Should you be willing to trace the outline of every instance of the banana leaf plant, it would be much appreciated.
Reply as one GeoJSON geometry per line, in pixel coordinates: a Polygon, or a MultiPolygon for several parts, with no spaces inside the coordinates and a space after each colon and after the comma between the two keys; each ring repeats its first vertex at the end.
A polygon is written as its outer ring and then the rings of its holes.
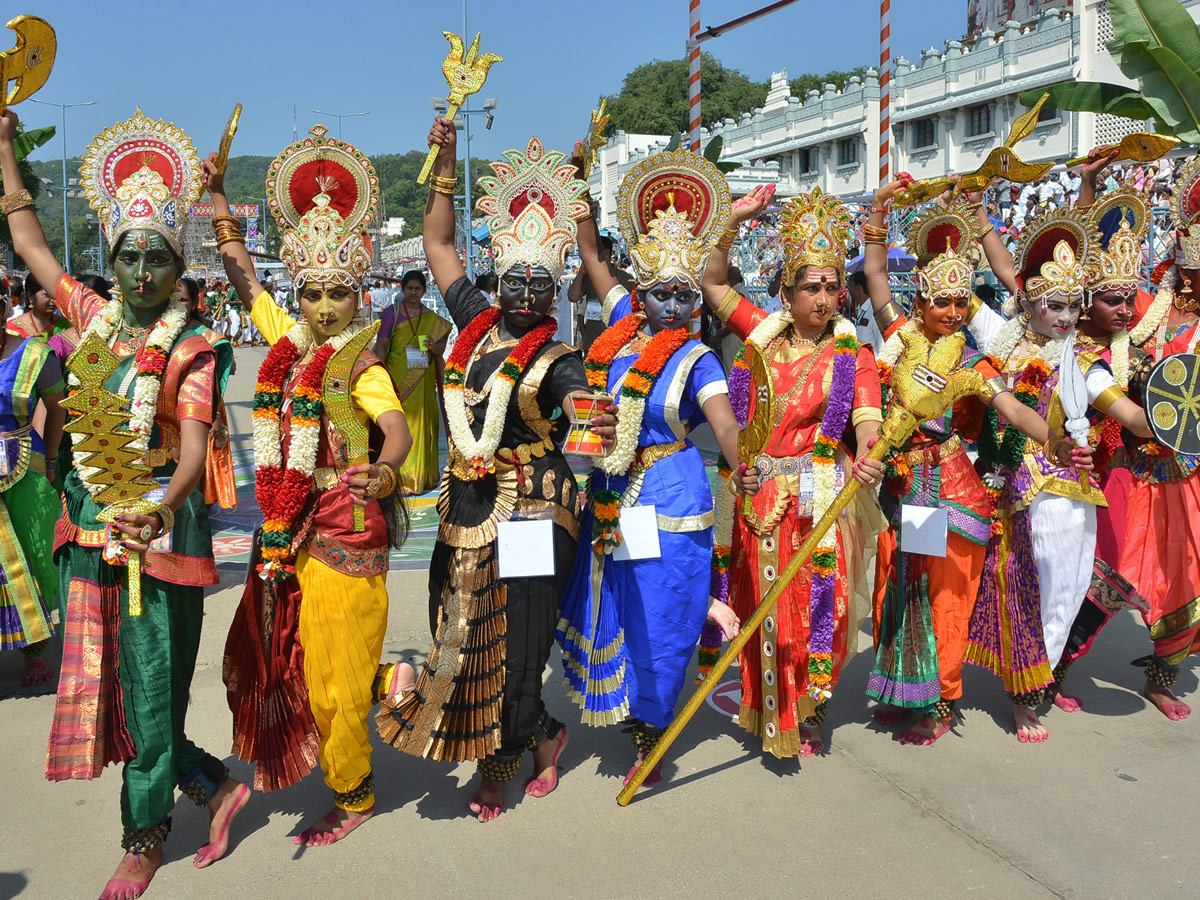
{"type": "MultiPolygon", "coordinates": [[[[1108,0],[1114,36],[1106,48],[1125,77],[1137,82],[1137,87],[1099,82],[1064,82],[1045,89],[1051,94],[1046,107],[1108,114],[1140,121],[1155,120],[1155,131],[1173,136],[1190,145],[1200,145],[1200,30],[1179,0],[1108,0]]],[[[1022,104],[1032,107],[1045,92],[1041,88],[1019,95],[1022,104]]]]}

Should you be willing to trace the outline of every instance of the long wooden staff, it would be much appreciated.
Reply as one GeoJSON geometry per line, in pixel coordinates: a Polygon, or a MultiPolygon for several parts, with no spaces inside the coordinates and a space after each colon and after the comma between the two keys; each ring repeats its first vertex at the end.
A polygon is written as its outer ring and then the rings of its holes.
{"type": "MultiPolygon", "coordinates": [[[[757,633],[765,618],[774,611],[778,598],[809,559],[823,536],[833,525],[860,488],[859,482],[852,478],[840,492],[785,567],[776,582],[712,668],[630,780],[616,798],[621,806],[627,806],[636,791],[726,672],[741,650],[757,633]]],[[[880,462],[893,449],[904,443],[923,419],[896,401],[881,427],[879,438],[866,457],[880,462]]],[[[947,408],[943,403],[928,404],[928,399],[918,405],[925,419],[937,414],[934,407],[947,408]]],[[[946,404],[954,402],[949,393],[945,396],[946,404]]]]}

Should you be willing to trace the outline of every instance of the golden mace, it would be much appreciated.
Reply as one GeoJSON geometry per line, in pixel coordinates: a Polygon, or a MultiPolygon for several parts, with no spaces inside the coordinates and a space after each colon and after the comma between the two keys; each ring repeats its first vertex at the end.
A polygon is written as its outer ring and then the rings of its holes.
{"type": "MultiPolygon", "coordinates": [[[[790,560],[775,583],[700,684],[629,781],[618,794],[617,802],[627,807],[634,794],[734,661],[744,646],[755,636],[766,617],[772,613],[780,596],[803,566],[807,563],[818,544],[859,490],[860,483],[852,478],[839,493],[790,560]]],[[[894,369],[895,401],[880,428],[879,437],[865,458],[881,461],[894,449],[902,446],[922,422],[941,415],[962,395],[971,391],[965,369],[950,373],[934,370],[919,362],[907,350],[894,369]]]]}
{"type": "MultiPolygon", "coordinates": [[[[449,88],[445,118],[452,122],[458,110],[467,97],[479,91],[484,85],[489,69],[494,63],[502,61],[502,56],[490,53],[479,55],[480,32],[476,34],[474,40],[464,55],[464,40],[452,32],[442,32],[451,45],[451,50],[441,66],[449,88]]],[[[425,184],[440,148],[435,145],[429,151],[417,181],[420,186],[425,184]]]]}

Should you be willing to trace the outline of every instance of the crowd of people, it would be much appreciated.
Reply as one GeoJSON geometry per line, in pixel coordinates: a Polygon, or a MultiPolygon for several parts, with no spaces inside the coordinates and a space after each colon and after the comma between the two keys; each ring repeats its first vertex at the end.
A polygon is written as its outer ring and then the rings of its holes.
{"type": "Polygon", "coordinates": [[[980,194],[946,195],[910,221],[904,236],[920,287],[912,304],[898,303],[889,274],[889,204],[907,177],[881,185],[864,211],[814,189],[777,206],[769,184],[736,201],[717,166],[683,149],[648,155],[625,174],[617,210],[627,267],[597,227],[580,157],[548,152],[535,136],[482,182],[495,271],[470,281],[455,245],[456,130],[439,116],[427,139],[436,152],[422,237],[429,270],[404,273],[400,298],[367,325],[362,311],[372,262],[364,231],[379,206],[379,181],[367,156],[321,129],[281,150],[267,174],[292,298],[260,282],[213,153],[203,160],[182,130],[140,113],[95,137],[83,159],[80,185],[104,225],[114,284],[66,274],[50,250],[12,151],[17,115],[0,114],[1,208],[29,274],[0,350],[0,645],[27,653],[26,683],[51,677],[44,652],[56,631],[63,647],[45,771],[50,780],[89,779],[122,762],[122,858],[102,898],[140,897],[162,861],[177,789],[210,813],[210,834],[193,862],[207,868],[227,851],[231,824],[257,791],[283,790],[319,768],[333,800],[294,840],[310,847],[341,841],[375,813],[371,724],[387,745],[417,757],[478,765],[465,805],[483,823],[505,811],[507,786],[532,756],[524,793],[540,799],[555,790],[571,730],[544,702],[544,675],[557,645],[567,692],[587,726],[623,725],[631,736],[626,782],[661,780],[647,760],[672,720],[696,649],[704,673],[770,592],[778,602],[739,651],[740,725],[775,757],[808,757],[824,749],[823,724],[840,681],[869,618],[875,653],[867,690],[877,720],[910,746],[940,741],[956,717],[964,662],[994,671],[1011,699],[1016,739],[1037,744],[1049,736],[1039,710],[1078,711],[1066,674],[1118,608],[1138,609],[1148,628],[1144,696],[1170,720],[1191,712],[1171,687],[1200,640],[1200,457],[1171,450],[1143,411],[1149,374],[1164,359],[1187,374],[1200,339],[1200,159],[1170,166],[1176,250],[1155,268],[1155,295],[1141,290],[1143,245],[1161,171],[1113,173],[1116,151],[1099,147],[1073,183],[998,190],[1017,235],[1002,234],[980,194]],[[254,766],[250,785],[185,735],[206,590],[218,583],[207,506],[236,503],[223,398],[236,342],[270,345],[255,380],[253,443],[260,529],[225,647],[223,674],[237,755],[254,766]],[[389,555],[408,535],[407,497],[437,486],[439,527],[428,578],[429,650],[421,666],[380,662],[387,624],[389,555]],[[749,301],[730,257],[747,224],[770,216],[778,237],[771,310],[749,301]],[[201,284],[185,277],[185,211],[208,191],[225,280],[201,284]],[[551,310],[565,288],[567,304],[597,298],[600,322],[567,343],[551,310]],[[983,257],[1009,294],[999,311],[971,291],[983,257]],[[690,433],[707,423],[720,451],[715,488],[690,433]],[[422,302],[433,277],[450,318],[422,302]],[[869,307],[875,331],[862,331],[849,301],[869,307]],[[586,459],[591,472],[581,486],[566,453],[586,459]],[[861,273],[846,271],[855,240],[863,250],[861,273]],[[448,433],[449,460],[439,465],[438,428],[448,433]],[[582,266],[564,279],[572,251],[582,266]]]}

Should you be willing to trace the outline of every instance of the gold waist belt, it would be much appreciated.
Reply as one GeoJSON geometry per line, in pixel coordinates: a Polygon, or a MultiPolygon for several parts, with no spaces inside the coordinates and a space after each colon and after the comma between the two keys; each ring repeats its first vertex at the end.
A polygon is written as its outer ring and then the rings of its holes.
{"type": "Polygon", "coordinates": [[[911,466],[924,464],[935,465],[961,448],[962,442],[959,434],[954,434],[949,439],[942,443],[928,448],[904,452],[897,455],[911,466]]]}
{"type": "Polygon", "coordinates": [[[24,437],[28,435],[32,432],[33,428],[32,423],[15,430],[6,432],[0,432],[0,441],[4,441],[16,439],[24,437]]]}
{"type": "MultiPolygon", "coordinates": [[[[510,470],[519,465],[528,464],[532,459],[541,458],[554,448],[554,441],[548,437],[540,441],[529,444],[520,444],[513,448],[498,448],[494,456],[494,464],[498,470],[510,470]]],[[[468,462],[459,449],[451,443],[449,450],[449,463],[452,474],[460,480],[468,481],[472,479],[468,462]]]]}
{"type": "Polygon", "coordinates": [[[640,447],[636,451],[634,460],[631,466],[631,472],[640,472],[648,470],[654,463],[684,449],[686,445],[686,440],[681,438],[674,442],[640,447]]]}
{"type": "Polygon", "coordinates": [[[152,468],[156,468],[167,464],[173,460],[170,448],[164,447],[150,449],[146,455],[146,463],[152,468]]]}

